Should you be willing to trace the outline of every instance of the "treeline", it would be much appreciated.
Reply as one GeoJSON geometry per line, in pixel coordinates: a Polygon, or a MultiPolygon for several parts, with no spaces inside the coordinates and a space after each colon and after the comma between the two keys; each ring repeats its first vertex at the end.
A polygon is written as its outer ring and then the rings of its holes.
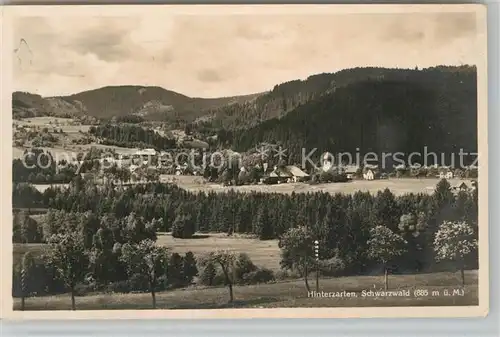
{"type": "Polygon", "coordinates": [[[387,189],[375,195],[359,192],[352,195],[338,194],[332,195],[324,192],[285,195],[276,193],[239,193],[232,191],[225,193],[191,193],[170,184],[151,183],[122,190],[105,186],[101,188],[85,182],[72,183],[69,189],[51,188],[41,193],[28,187],[14,187],[13,198],[14,207],[43,207],[64,210],[68,212],[85,212],[90,211],[100,217],[112,213],[118,220],[133,213],[147,221],[157,220],[157,229],[161,231],[173,231],[176,237],[190,237],[196,232],[251,233],[264,240],[281,237],[286,231],[299,225],[314,229],[315,236],[319,238],[325,256],[338,256],[345,262],[345,273],[363,273],[374,267],[367,259],[366,252],[369,232],[372,227],[382,225],[395,232],[402,233],[415,249],[401,257],[400,268],[406,270],[427,270],[435,267],[434,256],[431,250],[435,229],[444,221],[464,221],[471,225],[477,236],[477,190],[470,192],[461,191],[456,197],[452,192],[449,183],[442,179],[433,195],[421,194],[411,194],[396,196],[387,189]]]}
{"type": "Polygon", "coordinates": [[[283,117],[268,120],[252,128],[231,131],[221,130],[218,135],[218,139],[221,144],[231,144],[236,151],[245,151],[263,142],[277,144],[287,149],[288,158],[290,163],[302,162],[302,149],[306,149],[306,154],[317,148],[316,156],[326,151],[333,153],[365,154],[372,151],[377,154],[401,152],[404,158],[411,153],[420,153],[421,157],[413,156],[412,160],[423,164],[425,146],[427,151],[437,153],[437,160],[431,155],[426,164],[450,165],[450,154],[455,153],[455,164],[459,163],[458,154],[461,148],[465,152],[477,152],[477,89],[475,68],[453,69],[436,68],[423,71],[400,71],[399,76],[383,76],[379,78],[372,78],[339,87],[319,97],[298,106],[283,117]],[[446,162],[441,164],[441,153],[444,153],[446,162]]]}
{"type": "Polygon", "coordinates": [[[104,139],[103,144],[120,146],[125,147],[151,147],[158,150],[162,150],[176,147],[176,140],[164,137],[150,129],[144,129],[143,127],[131,124],[118,125],[106,124],[90,128],[89,133],[96,136],[104,139]]]}
{"type": "Polygon", "coordinates": [[[113,119],[117,123],[122,123],[139,124],[145,121],[143,117],[139,115],[137,115],[129,114],[131,115],[119,116],[113,119]]]}
{"type": "Polygon", "coordinates": [[[15,183],[25,182],[39,184],[62,183],[69,183],[74,178],[77,169],[76,165],[72,165],[65,162],[63,166],[59,165],[62,163],[56,163],[55,159],[50,152],[36,148],[29,151],[25,150],[21,159],[14,159],[12,162],[12,181],[15,183]]]}

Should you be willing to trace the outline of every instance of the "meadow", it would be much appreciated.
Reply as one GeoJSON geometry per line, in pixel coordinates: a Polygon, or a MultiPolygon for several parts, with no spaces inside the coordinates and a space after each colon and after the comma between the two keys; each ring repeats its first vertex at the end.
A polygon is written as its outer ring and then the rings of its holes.
{"type": "MultiPolygon", "coordinates": [[[[320,278],[320,291],[329,292],[354,292],[356,297],[309,297],[303,280],[280,281],[273,283],[234,287],[234,293],[235,299],[233,303],[228,303],[228,290],[224,287],[213,287],[207,288],[194,286],[187,288],[156,293],[157,309],[197,309],[242,308],[313,307],[379,307],[402,306],[453,306],[478,305],[477,271],[466,271],[466,277],[467,283],[465,288],[460,288],[460,276],[455,273],[446,272],[427,274],[401,275],[390,275],[389,280],[389,290],[409,290],[409,296],[400,297],[362,296],[362,291],[378,291],[383,289],[383,276],[354,276],[334,278],[320,278]],[[428,296],[414,296],[414,290],[428,290],[428,296]],[[452,296],[453,290],[464,289],[463,294],[452,296]],[[445,295],[445,290],[449,292],[450,296],[445,295]]],[[[151,309],[151,295],[147,293],[133,293],[129,294],[94,294],[80,297],[76,297],[76,310],[145,309],[151,309]]],[[[26,310],[69,310],[71,306],[70,295],[62,295],[30,298],[26,298],[26,310]]],[[[20,299],[16,298],[14,302],[14,310],[20,310],[20,299]]],[[[313,290],[314,282],[311,276],[310,283],[313,290]]]]}
{"type": "Polygon", "coordinates": [[[211,233],[205,235],[201,234],[197,237],[189,239],[182,239],[174,238],[168,233],[158,233],[157,243],[170,248],[174,252],[184,254],[189,251],[193,252],[197,257],[218,249],[224,249],[237,253],[246,253],[257,266],[267,268],[276,271],[280,269],[279,263],[280,259],[280,250],[278,247],[278,240],[261,240],[252,237],[235,234],[229,237],[224,233],[211,233]]]}
{"type": "MultiPolygon", "coordinates": [[[[431,194],[434,192],[436,185],[440,180],[439,178],[400,178],[369,180],[354,180],[343,183],[328,183],[311,185],[307,183],[288,183],[269,185],[262,184],[256,185],[230,186],[224,187],[220,184],[204,182],[202,178],[198,176],[178,176],[160,175],[162,181],[173,181],[180,187],[189,191],[195,192],[199,191],[210,192],[208,191],[225,192],[232,190],[242,192],[285,193],[285,194],[298,193],[305,193],[324,192],[333,194],[337,193],[352,194],[358,191],[367,192],[374,194],[387,188],[396,195],[403,195],[409,193],[422,193],[431,194]]],[[[465,180],[458,179],[449,179],[448,181],[452,187],[457,186],[465,180]]]]}

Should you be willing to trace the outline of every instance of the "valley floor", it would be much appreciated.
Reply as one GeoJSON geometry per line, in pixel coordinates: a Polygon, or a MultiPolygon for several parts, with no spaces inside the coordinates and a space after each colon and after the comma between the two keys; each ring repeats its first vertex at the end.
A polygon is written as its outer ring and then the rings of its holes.
{"type": "MultiPolygon", "coordinates": [[[[269,185],[262,184],[256,185],[231,186],[225,187],[219,184],[211,183],[203,183],[201,177],[193,176],[175,176],[161,175],[161,181],[173,181],[180,187],[193,192],[201,191],[210,192],[208,191],[225,192],[232,190],[240,192],[247,192],[282,193],[289,194],[294,193],[305,193],[324,192],[333,194],[338,193],[352,194],[358,191],[367,192],[374,194],[387,188],[391,190],[396,195],[403,195],[409,193],[419,193],[432,194],[440,178],[398,178],[371,180],[358,179],[343,183],[328,183],[311,185],[307,183],[288,183],[269,185]]],[[[448,181],[452,187],[460,185],[465,180],[459,179],[449,179],[448,181]]]]}
{"type": "MultiPolygon", "coordinates": [[[[333,194],[338,193],[352,194],[358,191],[367,192],[374,194],[388,188],[396,195],[403,195],[409,193],[418,193],[433,194],[436,184],[441,180],[437,178],[398,178],[374,180],[355,180],[343,183],[330,183],[311,185],[307,183],[288,183],[269,185],[262,184],[256,185],[230,186],[226,187],[216,183],[203,182],[203,178],[199,176],[186,176],[160,175],[160,182],[173,182],[180,187],[189,191],[196,192],[202,191],[207,192],[213,191],[218,192],[227,192],[231,190],[239,192],[285,193],[283,194],[300,193],[307,193],[324,192],[333,194]]],[[[464,180],[458,179],[449,179],[448,181],[452,187],[460,185],[464,180]]],[[[35,187],[42,192],[50,186],[49,184],[36,184],[35,187]]],[[[58,184],[62,186],[67,186],[67,184],[58,184]]]]}

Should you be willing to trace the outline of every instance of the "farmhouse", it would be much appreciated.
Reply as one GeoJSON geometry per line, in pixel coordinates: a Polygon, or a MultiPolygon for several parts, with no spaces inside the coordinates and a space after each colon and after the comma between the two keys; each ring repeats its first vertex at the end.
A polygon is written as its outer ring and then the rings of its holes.
{"type": "Polygon", "coordinates": [[[380,173],[378,169],[377,168],[365,167],[363,171],[363,178],[366,180],[374,180],[379,178],[380,177],[380,173]]]}
{"type": "Polygon", "coordinates": [[[269,184],[273,184],[287,182],[302,182],[306,181],[311,177],[306,173],[298,167],[294,165],[287,165],[289,166],[279,167],[275,166],[273,171],[268,175],[267,175],[260,180],[262,183],[269,184]]]}
{"type": "Polygon", "coordinates": [[[188,165],[185,163],[178,165],[175,168],[175,175],[185,175],[187,173],[188,165]]]}
{"type": "Polygon", "coordinates": [[[298,167],[293,165],[289,165],[291,166],[286,166],[285,168],[292,176],[292,181],[295,182],[302,182],[308,180],[310,176],[298,167]]]}
{"type": "Polygon", "coordinates": [[[347,176],[348,179],[354,179],[357,173],[360,168],[358,165],[347,165],[343,167],[344,172],[347,176]]]}
{"type": "Polygon", "coordinates": [[[149,148],[150,149],[145,149],[139,150],[134,153],[135,156],[155,156],[157,155],[157,151],[153,149],[149,148]]]}
{"type": "Polygon", "coordinates": [[[269,177],[273,178],[277,178],[277,181],[278,183],[285,182],[292,178],[292,174],[285,168],[287,167],[279,167],[275,166],[273,171],[269,174],[269,177]]]}
{"type": "Polygon", "coordinates": [[[453,177],[454,176],[452,171],[448,168],[443,168],[445,169],[440,170],[439,174],[439,178],[442,179],[452,179],[453,177]]]}
{"type": "Polygon", "coordinates": [[[454,194],[458,194],[460,192],[466,192],[474,190],[476,187],[473,180],[472,182],[471,180],[470,184],[465,183],[467,182],[462,182],[453,187],[452,186],[452,191],[454,194]]]}

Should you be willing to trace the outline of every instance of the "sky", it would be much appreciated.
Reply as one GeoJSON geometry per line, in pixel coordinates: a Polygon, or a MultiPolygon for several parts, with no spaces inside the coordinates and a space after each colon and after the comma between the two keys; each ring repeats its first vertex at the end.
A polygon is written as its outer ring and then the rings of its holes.
{"type": "Polygon", "coordinates": [[[52,15],[21,17],[14,20],[13,89],[48,96],[65,95],[110,85],[160,86],[193,97],[221,97],[255,93],[270,90],[277,84],[296,79],[304,79],[313,74],[336,71],[347,68],[370,66],[409,68],[443,65],[478,64],[480,57],[475,13],[383,13],[291,15],[189,15],[149,16],[143,15],[111,16],[81,15],[70,16],[52,15]]]}

